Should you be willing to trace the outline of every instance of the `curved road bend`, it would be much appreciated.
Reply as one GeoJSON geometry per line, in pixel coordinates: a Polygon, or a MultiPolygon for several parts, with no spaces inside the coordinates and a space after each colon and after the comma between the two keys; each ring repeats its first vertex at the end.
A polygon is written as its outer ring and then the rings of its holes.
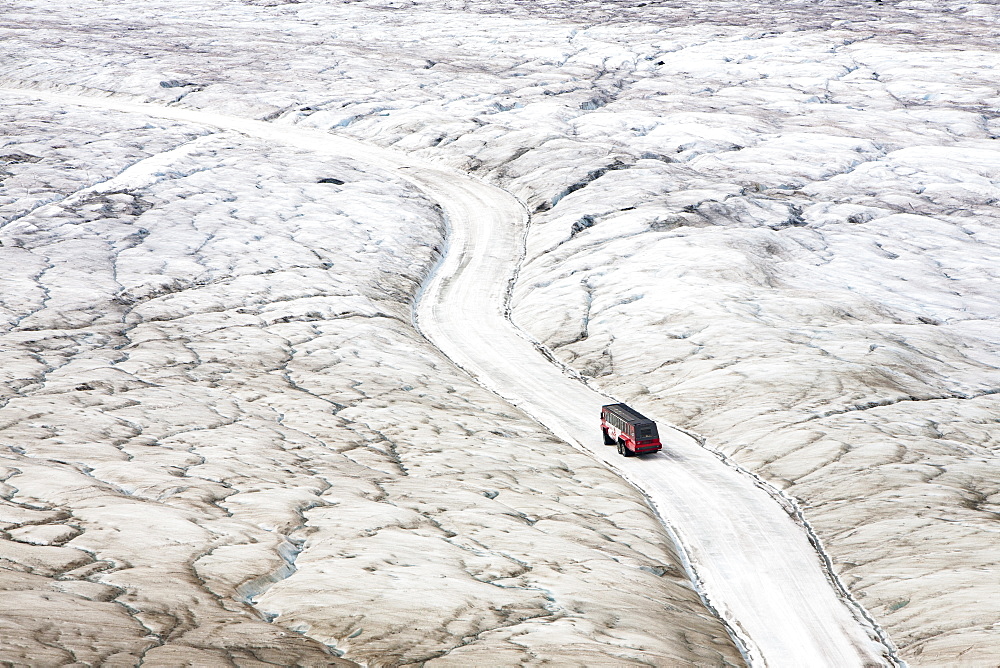
{"type": "Polygon", "coordinates": [[[347,157],[392,171],[418,186],[443,207],[451,226],[446,257],[424,288],[416,309],[417,324],[427,339],[484,385],[527,412],[561,438],[596,456],[643,491],[676,535],[689,560],[708,601],[742,643],[752,666],[803,668],[893,665],[892,652],[876,640],[874,629],[837,592],[807,534],[770,495],[682,432],[662,427],[663,452],[650,457],[625,459],[603,444],[599,428],[599,407],[610,400],[568,375],[546,359],[504,316],[505,297],[515,258],[519,257],[527,216],[522,206],[507,192],[462,174],[392,151],[322,132],[188,109],[133,102],[115,97],[92,97],[10,87],[6,91],[52,102],[166,118],[214,127],[325,154],[347,157]]]}

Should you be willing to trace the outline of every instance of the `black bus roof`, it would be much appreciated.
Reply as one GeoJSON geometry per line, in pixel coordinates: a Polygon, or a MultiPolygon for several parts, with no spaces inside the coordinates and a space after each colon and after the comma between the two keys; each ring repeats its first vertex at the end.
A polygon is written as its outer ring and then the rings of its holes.
{"type": "Polygon", "coordinates": [[[623,403],[604,405],[602,409],[606,411],[617,415],[627,422],[634,424],[642,422],[654,422],[623,403]]]}

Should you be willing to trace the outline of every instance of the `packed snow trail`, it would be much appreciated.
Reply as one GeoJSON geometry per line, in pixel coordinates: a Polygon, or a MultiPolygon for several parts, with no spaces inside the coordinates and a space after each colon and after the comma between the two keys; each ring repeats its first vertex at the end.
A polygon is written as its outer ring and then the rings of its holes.
{"type": "Polygon", "coordinates": [[[483,384],[536,418],[559,437],[595,455],[645,492],[684,549],[707,601],[734,632],[752,666],[833,667],[888,665],[895,662],[890,649],[878,642],[876,630],[858,610],[839,596],[805,530],[764,490],[682,432],[660,426],[665,450],[654,456],[626,459],[602,443],[599,427],[599,407],[610,400],[546,360],[528,338],[513,326],[504,314],[511,273],[520,254],[527,216],[519,202],[508,193],[456,171],[441,168],[400,153],[329,134],[195,110],[131,102],[122,98],[79,96],[38,90],[8,89],[12,92],[56,102],[177,120],[223,129],[330,155],[343,156],[395,172],[418,186],[442,206],[451,225],[446,255],[420,296],[415,315],[421,332],[445,354],[483,384]]]}
{"type": "Polygon", "coordinates": [[[658,455],[627,459],[602,442],[599,407],[614,400],[598,393],[545,360],[533,344],[505,318],[506,295],[514,259],[519,256],[526,215],[522,206],[508,193],[453,174],[427,170],[415,175],[415,181],[442,203],[451,223],[448,251],[440,267],[426,287],[416,308],[419,328],[445,354],[487,386],[534,417],[561,438],[591,452],[645,492],[682,545],[709,602],[738,638],[751,666],[820,667],[891,665],[890,650],[878,642],[874,627],[856,618],[859,610],[850,608],[836,593],[807,534],[768,493],[682,432],[660,425],[664,450],[658,455]]]}

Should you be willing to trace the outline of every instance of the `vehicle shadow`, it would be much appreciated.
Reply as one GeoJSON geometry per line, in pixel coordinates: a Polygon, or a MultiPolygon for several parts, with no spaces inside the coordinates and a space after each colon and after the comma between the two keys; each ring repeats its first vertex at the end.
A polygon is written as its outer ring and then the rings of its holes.
{"type": "Polygon", "coordinates": [[[680,463],[686,461],[686,458],[682,455],[665,448],[658,452],[649,454],[635,455],[640,459],[645,460],[665,459],[674,462],[680,463]]]}

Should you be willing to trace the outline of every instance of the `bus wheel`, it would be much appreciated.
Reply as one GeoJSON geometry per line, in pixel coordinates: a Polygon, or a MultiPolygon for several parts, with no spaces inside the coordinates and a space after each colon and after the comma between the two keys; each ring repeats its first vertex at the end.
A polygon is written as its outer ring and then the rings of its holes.
{"type": "Polygon", "coordinates": [[[632,456],[632,452],[628,449],[624,442],[619,441],[618,446],[618,451],[622,456],[627,457],[632,456]]]}
{"type": "Polygon", "coordinates": [[[612,445],[616,443],[609,435],[608,431],[602,428],[603,437],[603,441],[605,445],[612,445]]]}

